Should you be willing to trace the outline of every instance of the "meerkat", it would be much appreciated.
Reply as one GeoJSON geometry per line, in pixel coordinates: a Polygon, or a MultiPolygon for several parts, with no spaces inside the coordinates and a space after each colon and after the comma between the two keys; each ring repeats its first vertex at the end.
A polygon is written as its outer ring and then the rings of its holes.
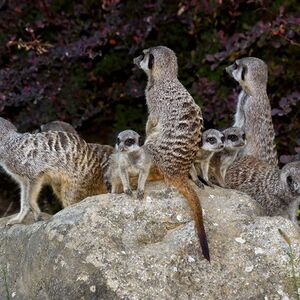
{"type": "Polygon", "coordinates": [[[201,144],[191,169],[190,171],[190,175],[194,182],[201,188],[203,188],[203,184],[198,178],[199,174],[203,178],[208,185],[214,188],[214,185],[210,182],[208,174],[210,162],[214,154],[223,150],[225,138],[224,134],[219,131],[215,129],[209,129],[203,132],[202,137],[201,144]]]}
{"type": "Polygon", "coordinates": [[[169,48],[162,46],[155,47],[143,50],[143,54],[134,59],[134,63],[147,74],[148,81],[145,93],[148,110],[149,114],[146,127],[146,133],[147,137],[144,146],[145,152],[149,154],[152,162],[160,171],[163,175],[167,183],[175,187],[186,197],[193,212],[194,220],[203,254],[206,259],[210,260],[209,250],[204,226],[203,222],[202,209],[198,196],[188,178],[192,164],[198,150],[203,124],[202,114],[200,107],[196,105],[193,98],[180,82],[177,77],[177,58],[174,52],[169,48]]]}
{"type": "Polygon", "coordinates": [[[220,152],[216,153],[211,160],[211,173],[217,182],[221,187],[225,187],[225,177],[228,167],[233,163],[236,158],[238,154],[246,145],[246,136],[245,132],[241,128],[235,127],[231,127],[226,129],[222,132],[224,136],[224,149],[220,152]]]}
{"type": "Polygon", "coordinates": [[[124,192],[128,195],[132,196],[132,190],[130,186],[130,177],[134,176],[138,176],[137,195],[137,199],[143,199],[144,193],[145,185],[150,169],[151,165],[151,161],[149,156],[145,152],[143,148],[139,144],[140,135],[136,132],[132,130],[126,130],[119,133],[117,138],[117,142],[115,146],[115,151],[111,157],[110,166],[111,181],[112,189],[112,193],[116,193],[119,189],[119,187],[122,183],[124,192]]]}
{"type": "Polygon", "coordinates": [[[22,222],[31,209],[32,210],[36,221],[40,219],[40,211],[37,201],[38,196],[42,186],[46,184],[56,187],[55,193],[62,202],[63,208],[77,202],[89,196],[100,194],[106,192],[106,188],[103,182],[103,175],[99,166],[100,162],[97,153],[87,145],[87,143],[78,136],[70,133],[58,131],[59,132],[52,131],[34,134],[28,133],[18,133],[16,127],[6,119],[0,118],[0,134],[1,138],[0,147],[0,164],[9,175],[20,185],[21,191],[21,208],[19,214],[6,224],[11,225],[22,222]]]}
{"type": "Polygon", "coordinates": [[[238,82],[242,88],[242,90],[239,95],[237,107],[234,119],[235,119],[233,126],[241,128],[246,132],[248,141],[246,147],[240,152],[239,156],[252,155],[272,165],[277,166],[278,163],[276,147],[274,141],[275,134],[272,120],[270,103],[267,92],[268,69],[266,63],[260,59],[253,57],[246,57],[235,61],[235,63],[226,68],[227,73],[238,82]]]}
{"type": "Polygon", "coordinates": [[[228,169],[226,175],[226,186],[230,188],[239,190],[249,195],[257,201],[265,210],[266,214],[270,216],[279,215],[288,216],[292,221],[296,222],[296,212],[300,203],[300,161],[291,162],[287,164],[280,170],[275,166],[267,163],[252,156],[238,157],[228,169]]]}
{"type": "MultiPolygon", "coordinates": [[[[88,143],[88,146],[98,155],[100,162],[100,167],[102,171],[103,175],[103,181],[107,188],[107,191],[111,191],[111,186],[109,170],[110,157],[114,151],[113,147],[109,145],[104,145],[96,143],[88,143]]],[[[40,131],[42,132],[53,131],[63,131],[78,135],[78,133],[74,127],[70,124],[66,122],[56,120],[47,123],[40,126],[40,131]]],[[[53,187],[53,189],[58,189],[58,187],[53,187]]]]}
{"type": "Polygon", "coordinates": [[[63,131],[68,132],[74,134],[78,134],[78,133],[74,127],[70,124],[66,122],[57,120],[53,121],[40,125],[40,130],[41,132],[54,131],[63,131]]]}

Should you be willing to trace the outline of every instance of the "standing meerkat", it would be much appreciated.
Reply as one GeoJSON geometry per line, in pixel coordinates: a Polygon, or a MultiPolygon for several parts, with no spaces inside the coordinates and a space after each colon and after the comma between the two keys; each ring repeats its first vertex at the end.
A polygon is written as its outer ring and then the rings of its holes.
{"type": "Polygon", "coordinates": [[[203,184],[198,178],[199,175],[204,179],[209,186],[214,187],[214,186],[209,180],[208,173],[211,159],[215,153],[222,151],[224,147],[224,142],[225,138],[223,133],[215,129],[209,129],[204,131],[202,135],[201,145],[196,155],[194,162],[190,171],[190,175],[194,182],[201,188],[203,188],[203,184]]]}
{"type": "Polygon", "coordinates": [[[32,134],[28,133],[18,133],[16,127],[6,119],[0,118],[0,134],[1,138],[0,147],[0,164],[9,175],[20,185],[21,191],[21,210],[17,216],[8,221],[8,225],[10,225],[22,222],[31,209],[33,212],[35,220],[40,220],[40,211],[37,201],[39,193],[43,185],[48,184],[54,187],[54,191],[62,203],[63,207],[73,204],[89,196],[100,194],[106,192],[106,188],[103,182],[103,175],[99,166],[100,162],[97,153],[88,146],[86,142],[76,135],[65,132],[50,132],[32,134]]]}
{"type": "Polygon", "coordinates": [[[217,153],[212,157],[211,162],[211,172],[213,176],[217,182],[221,187],[225,187],[225,178],[227,170],[232,163],[233,163],[237,156],[240,151],[245,147],[246,143],[246,137],[245,132],[241,128],[235,127],[231,127],[226,129],[222,132],[224,136],[224,147],[223,151],[217,153]]]}
{"type": "Polygon", "coordinates": [[[240,154],[241,156],[248,155],[254,156],[272,165],[277,166],[278,163],[276,147],[274,141],[275,134],[272,121],[270,102],[267,93],[268,68],[265,62],[260,59],[253,57],[246,57],[235,61],[235,63],[226,68],[227,73],[234,78],[240,85],[242,89],[238,99],[237,109],[235,115],[235,121],[233,126],[242,128],[247,134],[247,144],[240,154]]]}
{"type": "MultiPolygon", "coordinates": [[[[109,168],[110,157],[115,149],[113,147],[109,145],[105,145],[94,143],[88,143],[88,146],[97,154],[100,161],[100,167],[102,171],[103,175],[103,180],[106,186],[108,192],[109,191],[111,190],[111,185],[110,181],[109,168]]],[[[66,122],[65,122],[57,120],[46,123],[40,126],[40,132],[57,131],[63,131],[78,135],[78,133],[72,125],[66,122]]],[[[57,187],[53,187],[53,189],[57,189],[57,187]]]]}
{"type": "Polygon", "coordinates": [[[252,156],[246,156],[237,158],[227,171],[226,176],[226,183],[227,187],[239,190],[246,193],[256,200],[265,210],[266,214],[270,216],[279,215],[288,216],[292,221],[296,222],[296,212],[300,203],[300,161],[292,162],[287,164],[280,170],[276,167],[258,159],[252,156]]]}
{"type": "Polygon", "coordinates": [[[206,259],[210,261],[209,250],[203,220],[201,205],[197,194],[189,181],[188,176],[200,142],[203,121],[200,107],[196,105],[192,97],[180,82],[177,77],[177,58],[174,52],[169,48],[162,46],[159,46],[143,50],[143,54],[134,59],[134,63],[140,68],[144,70],[148,77],[148,81],[145,93],[149,114],[146,127],[146,132],[147,136],[144,147],[145,151],[150,155],[153,164],[160,170],[164,177],[166,182],[174,186],[186,197],[192,210],[195,223],[203,254],[206,259]]]}
{"type": "Polygon", "coordinates": [[[111,181],[112,189],[112,193],[116,193],[119,189],[120,185],[123,185],[123,189],[125,194],[132,195],[132,191],[130,185],[130,177],[134,176],[138,176],[137,193],[137,199],[143,199],[144,193],[145,184],[148,176],[151,165],[151,161],[149,156],[145,152],[143,148],[139,146],[139,141],[140,137],[138,133],[132,130],[126,130],[118,133],[117,141],[114,154],[111,156],[110,167],[111,181]]]}

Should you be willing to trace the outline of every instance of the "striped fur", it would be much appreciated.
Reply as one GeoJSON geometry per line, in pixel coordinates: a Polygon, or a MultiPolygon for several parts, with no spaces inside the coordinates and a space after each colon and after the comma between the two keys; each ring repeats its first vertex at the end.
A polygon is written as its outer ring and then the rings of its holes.
{"type": "Polygon", "coordinates": [[[17,217],[10,220],[9,224],[19,223],[23,221],[30,209],[33,209],[36,221],[40,216],[40,211],[37,204],[37,197],[43,185],[47,184],[51,185],[64,207],[71,205],[89,196],[99,194],[106,192],[106,187],[103,181],[103,173],[100,167],[101,163],[98,152],[95,148],[89,147],[87,143],[76,134],[72,134],[67,132],[53,131],[33,134],[27,133],[22,134],[17,132],[11,123],[0,117],[0,132],[1,136],[0,149],[0,162],[3,167],[21,186],[21,210],[17,217]]]}

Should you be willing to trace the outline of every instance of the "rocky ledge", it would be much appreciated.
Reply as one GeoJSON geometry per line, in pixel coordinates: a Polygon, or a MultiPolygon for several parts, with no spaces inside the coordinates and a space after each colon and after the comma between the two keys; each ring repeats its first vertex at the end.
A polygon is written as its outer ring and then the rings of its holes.
{"type": "Polygon", "coordinates": [[[30,217],[25,225],[5,226],[7,218],[0,219],[0,299],[173,299],[296,299],[295,277],[299,281],[300,263],[300,230],[288,220],[281,217],[263,217],[261,209],[250,197],[236,191],[217,188],[213,189],[208,188],[199,192],[204,210],[205,223],[211,254],[211,263],[205,260],[201,254],[189,208],[184,198],[174,190],[166,187],[161,183],[150,183],[147,187],[147,194],[143,202],[122,194],[118,195],[107,194],[88,198],[77,204],[63,210],[46,221],[31,224],[30,217]],[[279,228],[289,236],[293,252],[296,276],[293,276],[288,244],[278,232],[279,228]]]}

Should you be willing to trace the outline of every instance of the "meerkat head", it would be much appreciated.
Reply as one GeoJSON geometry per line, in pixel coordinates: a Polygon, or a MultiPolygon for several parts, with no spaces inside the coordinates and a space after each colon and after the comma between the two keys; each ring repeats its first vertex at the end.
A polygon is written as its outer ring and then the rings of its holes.
{"type": "Polygon", "coordinates": [[[223,133],[225,138],[224,145],[226,150],[233,151],[241,150],[246,144],[246,135],[243,129],[236,127],[231,127],[226,129],[221,133],[223,133]]]}
{"type": "Polygon", "coordinates": [[[17,132],[17,128],[9,121],[1,117],[0,118],[0,138],[2,138],[11,133],[12,132],[17,132]]]}
{"type": "Polygon", "coordinates": [[[136,132],[132,130],[126,130],[121,132],[120,132],[117,137],[117,142],[115,146],[117,152],[132,152],[137,150],[140,148],[139,143],[140,135],[136,132]]]}
{"type": "Polygon", "coordinates": [[[132,61],[141,69],[143,69],[148,76],[157,79],[168,79],[177,77],[177,72],[178,68],[176,55],[174,51],[164,46],[158,46],[147,49],[143,50],[143,54],[137,57],[132,61]]]}
{"type": "Polygon", "coordinates": [[[286,184],[287,184],[289,190],[293,195],[298,196],[300,197],[300,161],[294,161],[296,162],[291,162],[285,165],[281,170],[280,177],[282,182],[286,184]]]}
{"type": "Polygon", "coordinates": [[[231,65],[226,68],[227,73],[237,81],[241,86],[245,92],[251,95],[252,94],[259,90],[266,89],[267,82],[268,78],[268,69],[266,64],[263,60],[253,57],[245,57],[237,60],[231,65]]]}
{"type": "Polygon", "coordinates": [[[224,134],[219,131],[215,129],[209,129],[205,131],[204,131],[202,135],[201,148],[201,149],[212,152],[218,152],[223,150],[224,146],[225,137],[224,134]]]}
{"type": "Polygon", "coordinates": [[[75,134],[77,134],[77,132],[71,124],[61,121],[57,120],[55,121],[49,122],[40,126],[40,130],[41,132],[54,131],[63,131],[75,134]]]}

